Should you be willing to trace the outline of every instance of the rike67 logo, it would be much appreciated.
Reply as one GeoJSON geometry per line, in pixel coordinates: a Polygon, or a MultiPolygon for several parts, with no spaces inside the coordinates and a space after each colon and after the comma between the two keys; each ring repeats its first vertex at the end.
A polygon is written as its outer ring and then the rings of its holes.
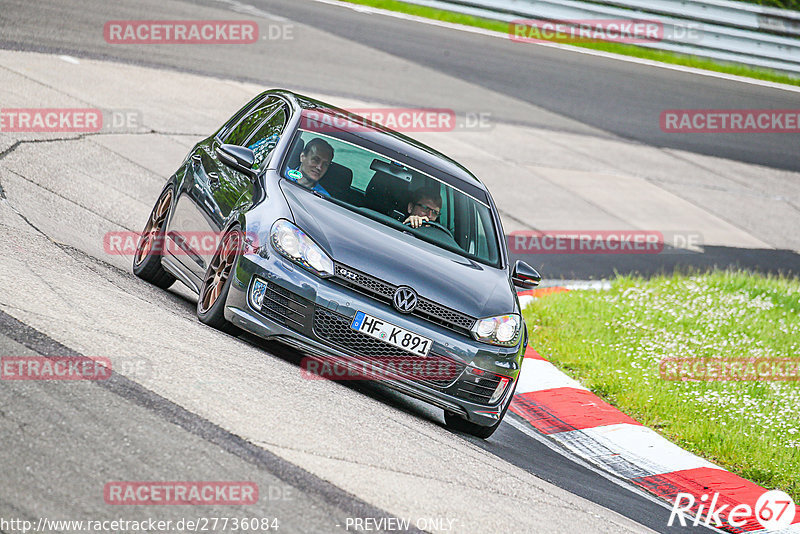
{"type": "Polygon", "coordinates": [[[714,493],[710,500],[708,494],[703,494],[698,501],[693,494],[681,492],[677,494],[667,525],[672,527],[676,520],[682,526],[701,526],[722,528],[733,527],[737,533],[743,528],[747,530],[758,529],[759,525],[768,531],[777,531],[787,528],[794,522],[797,509],[791,496],[781,490],[770,490],[759,496],[754,507],[746,503],[732,504],[729,498],[721,497],[719,493],[714,493]]]}

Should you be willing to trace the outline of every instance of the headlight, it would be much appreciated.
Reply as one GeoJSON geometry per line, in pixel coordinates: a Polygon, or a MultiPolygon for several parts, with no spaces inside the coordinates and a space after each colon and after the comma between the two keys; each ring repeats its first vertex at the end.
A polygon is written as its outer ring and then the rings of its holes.
{"type": "Polygon", "coordinates": [[[293,224],[286,220],[280,220],[274,223],[270,233],[270,240],[274,248],[283,256],[320,276],[333,276],[333,262],[327,254],[309,237],[301,230],[293,224]]]}
{"type": "Polygon", "coordinates": [[[475,339],[484,342],[504,346],[513,346],[518,342],[522,323],[520,316],[516,314],[511,314],[481,319],[476,322],[471,331],[475,339]]]}

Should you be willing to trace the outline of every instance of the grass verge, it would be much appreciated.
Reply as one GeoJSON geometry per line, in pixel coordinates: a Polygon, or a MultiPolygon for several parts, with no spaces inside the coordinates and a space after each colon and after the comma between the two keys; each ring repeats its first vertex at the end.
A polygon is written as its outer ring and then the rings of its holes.
{"type": "MultiPolygon", "coordinates": [[[[665,63],[685,66],[790,85],[800,86],[800,79],[770,70],[753,68],[747,66],[729,63],[722,63],[699,57],[655,50],[628,44],[604,42],[582,42],[570,44],[574,46],[641,58],[665,63]]],[[[403,2],[396,0],[342,0],[346,2],[384,9],[436,20],[482,28],[508,34],[510,25],[504,22],[403,2]]],[[[525,46],[526,42],[518,45],[525,46]]]]}
{"type": "Polygon", "coordinates": [[[610,291],[576,291],[551,295],[534,302],[523,312],[532,332],[530,343],[543,356],[610,403],[682,447],[768,489],[780,488],[800,503],[800,419],[800,381],[684,381],[664,380],[658,368],[663,358],[790,358],[800,361],[800,280],[768,277],[739,272],[716,272],[696,276],[674,275],[647,279],[624,277],[615,280],[610,291]]]}

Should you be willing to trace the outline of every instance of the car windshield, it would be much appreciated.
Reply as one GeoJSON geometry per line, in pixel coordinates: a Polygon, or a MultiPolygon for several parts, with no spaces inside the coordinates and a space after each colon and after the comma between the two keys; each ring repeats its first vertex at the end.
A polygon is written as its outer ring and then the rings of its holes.
{"type": "Polygon", "coordinates": [[[488,265],[500,266],[499,248],[490,208],[483,202],[439,179],[370,149],[323,133],[299,129],[281,172],[283,177],[313,190],[347,208],[400,231],[408,232],[440,247],[488,265]],[[412,215],[417,217],[416,221],[408,220],[412,215]]]}

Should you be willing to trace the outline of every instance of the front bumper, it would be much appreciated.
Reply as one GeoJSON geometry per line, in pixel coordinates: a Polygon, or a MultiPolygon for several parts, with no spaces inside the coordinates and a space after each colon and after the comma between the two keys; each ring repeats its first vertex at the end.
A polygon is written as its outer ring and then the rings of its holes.
{"type": "Polygon", "coordinates": [[[386,355],[396,349],[376,339],[362,346],[353,344],[354,335],[364,336],[346,329],[356,312],[362,311],[434,340],[429,357],[435,357],[453,367],[452,379],[427,380],[386,372],[382,384],[461,416],[474,423],[486,426],[495,424],[509,401],[522,361],[524,346],[506,348],[483,344],[417,317],[398,313],[392,307],[328,279],[319,278],[271,251],[267,259],[253,253],[241,257],[235,269],[225,308],[225,317],[232,323],[265,339],[273,339],[298,349],[309,356],[334,362],[357,371],[362,369],[366,359],[370,362],[380,361],[375,344],[385,345],[386,355]],[[491,405],[480,396],[470,393],[478,390],[482,379],[468,371],[475,368],[511,378],[500,399],[491,405]],[[273,292],[270,310],[265,308],[267,299],[261,309],[255,309],[247,296],[255,276],[267,282],[273,292]]]}

